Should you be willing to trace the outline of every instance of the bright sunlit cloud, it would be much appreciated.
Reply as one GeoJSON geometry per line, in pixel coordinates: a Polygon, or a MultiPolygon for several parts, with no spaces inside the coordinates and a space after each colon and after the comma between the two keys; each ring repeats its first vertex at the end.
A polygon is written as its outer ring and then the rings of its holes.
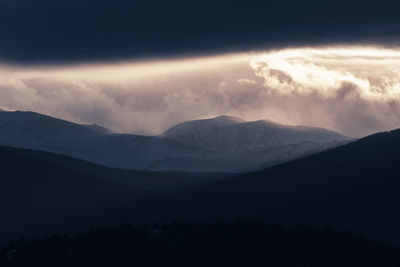
{"type": "Polygon", "coordinates": [[[264,78],[266,87],[278,90],[282,93],[289,93],[295,91],[301,93],[308,93],[315,91],[321,92],[332,96],[346,84],[353,84],[362,98],[390,100],[398,99],[400,95],[400,51],[377,48],[350,47],[348,48],[314,48],[282,50],[278,52],[265,54],[252,59],[250,65],[255,71],[257,76],[264,78]]]}
{"type": "Polygon", "coordinates": [[[225,114],[235,115],[247,120],[266,119],[288,124],[301,124],[328,128],[356,137],[379,131],[400,127],[400,50],[380,47],[352,46],[336,47],[311,47],[194,58],[80,65],[72,66],[15,67],[0,65],[0,107],[11,110],[30,110],[82,123],[98,123],[115,131],[151,134],[157,134],[171,126],[182,121],[225,114]]]}

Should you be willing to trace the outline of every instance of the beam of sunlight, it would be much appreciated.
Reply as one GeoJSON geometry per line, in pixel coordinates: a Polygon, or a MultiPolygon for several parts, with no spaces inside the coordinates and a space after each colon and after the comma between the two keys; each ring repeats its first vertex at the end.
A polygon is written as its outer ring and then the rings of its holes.
{"type": "Polygon", "coordinates": [[[97,123],[118,132],[128,132],[158,134],[174,124],[187,120],[229,114],[249,120],[267,119],[288,124],[299,124],[324,127],[353,136],[361,136],[377,131],[400,127],[400,49],[371,46],[326,46],[322,47],[304,47],[200,57],[142,61],[138,62],[133,61],[59,66],[11,66],[0,63],[0,107],[9,110],[30,110],[82,123],[97,123]]]}

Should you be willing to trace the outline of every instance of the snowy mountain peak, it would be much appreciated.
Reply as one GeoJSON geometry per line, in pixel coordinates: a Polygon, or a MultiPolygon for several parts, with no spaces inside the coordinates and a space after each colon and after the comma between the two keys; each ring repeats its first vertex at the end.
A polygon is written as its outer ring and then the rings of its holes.
{"type": "Polygon", "coordinates": [[[214,118],[202,119],[189,121],[178,124],[172,127],[163,133],[162,136],[169,137],[179,135],[185,135],[192,134],[200,132],[207,132],[218,129],[218,128],[226,126],[233,125],[245,122],[245,121],[239,118],[232,116],[222,115],[214,118]]]}
{"type": "Polygon", "coordinates": [[[244,122],[246,121],[242,119],[234,116],[226,115],[222,115],[214,118],[206,119],[205,120],[218,122],[221,123],[229,124],[240,123],[244,122]]]}
{"type": "Polygon", "coordinates": [[[268,150],[277,147],[283,148],[284,146],[301,144],[305,142],[317,143],[329,143],[339,141],[347,140],[347,137],[335,132],[326,129],[303,126],[293,126],[281,124],[265,120],[252,121],[247,122],[237,118],[228,116],[222,116],[211,119],[190,121],[176,125],[164,133],[163,137],[185,145],[205,150],[222,152],[231,151],[239,152],[245,150],[254,150],[258,151],[262,149],[268,150]]]}

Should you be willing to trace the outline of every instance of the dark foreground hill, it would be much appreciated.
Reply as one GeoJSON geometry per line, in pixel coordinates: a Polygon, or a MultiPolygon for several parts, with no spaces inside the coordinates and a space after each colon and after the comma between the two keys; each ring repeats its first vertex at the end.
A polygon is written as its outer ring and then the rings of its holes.
{"type": "Polygon", "coordinates": [[[112,168],[96,164],[86,161],[67,156],[42,151],[9,147],[4,147],[0,146],[0,152],[5,151],[24,158],[25,160],[32,159],[40,160],[54,164],[59,165],[114,182],[130,186],[147,191],[165,194],[169,194],[191,188],[198,187],[205,184],[227,178],[233,175],[229,173],[208,173],[204,172],[200,173],[173,171],[146,171],[122,169],[112,168]]]}
{"type": "Polygon", "coordinates": [[[21,236],[47,236],[53,233],[64,233],[82,231],[93,227],[112,226],[127,222],[137,223],[146,222],[153,211],[147,207],[154,202],[163,202],[167,195],[177,191],[198,186],[219,179],[225,178],[227,174],[203,174],[176,172],[152,172],[112,169],[69,157],[45,152],[4,147],[0,147],[0,243],[21,236]]]}
{"type": "Polygon", "coordinates": [[[87,229],[85,227],[107,225],[107,222],[121,223],[118,219],[114,221],[109,219],[122,212],[126,212],[127,206],[140,203],[159,196],[157,194],[103,179],[71,168],[37,159],[30,159],[0,149],[0,209],[1,213],[0,228],[0,242],[19,236],[33,236],[47,235],[54,232],[87,229]]]}
{"type": "Polygon", "coordinates": [[[354,236],[349,232],[334,231],[327,228],[313,228],[303,225],[299,225],[294,228],[289,229],[274,225],[244,222],[203,224],[197,223],[174,223],[166,225],[154,225],[140,229],[129,226],[124,226],[119,228],[90,231],[73,237],[63,236],[56,236],[42,240],[33,240],[29,241],[22,239],[10,243],[0,251],[0,265],[6,267],[17,266],[57,266],[61,267],[94,266],[200,266],[246,266],[302,267],[307,266],[341,267],[368,266],[382,267],[400,266],[400,249],[385,246],[354,236]]]}
{"type": "Polygon", "coordinates": [[[54,233],[66,233],[86,230],[92,227],[112,226],[127,222],[138,223],[148,222],[153,216],[151,206],[156,202],[164,203],[167,196],[181,190],[200,186],[213,181],[228,178],[228,174],[187,173],[183,172],[153,172],[113,169],[65,156],[46,152],[6,147],[0,147],[0,209],[1,213],[0,228],[0,243],[4,243],[11,238],[16,238],[20,236],[47,236],[54,233]]]}
{"type": "Polygon", "coordinates": [[[221,219],[228,220],[240,218],[246,218],[266,221],[292,224],[302,222],[318,225],[328,224],[343,229],[348,229],[372,238],[400,244],[400,214],[398,210],[400,202],[400,171],[399,166],[400,144],[400,129],[389,132],[379,133],[349,144],[302,159],[287,163],[262,171],[247,174],[211,185],[178,198],[174,204],[175,209],[173,215],[170,210],[165,216],[196,221],[221,219]]]}

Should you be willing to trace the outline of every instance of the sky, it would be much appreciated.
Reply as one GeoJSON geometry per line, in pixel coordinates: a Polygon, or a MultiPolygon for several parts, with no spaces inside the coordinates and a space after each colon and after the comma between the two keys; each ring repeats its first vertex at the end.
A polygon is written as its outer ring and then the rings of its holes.
{"type": "Polygon", "coordinates": [[[377,43],[390,45],[399,44],[400,26],[397,2],[388,0],[372,1],[337,0],[333,1],[307,0],[300,1],[290,0],[270,1],[262,0],[205,0],[201,1],[173,0],[165,1],[153,0],[0,0],[0,59],[20,64],[100,61],[109,60],[122,60],[139,58],[188,56],[280,48],[284,46],[316,45],[338,43],[377,43]]]}
{"type": "Polygon", "coordinates": [[[228,114],[251,120],[265,119],[287,124],[316,126],[332,129],[353,137],[359,137],[375,132],[399,127],[400,61],[400,20],[394,2],[386,1],[371,4],[355,1],[234,1],[230,0],[193,2],[189,1],[61,0],[0,0],[0,107],[9,110],[30,110],[80,123],[97,123],[118,132],[157,134],[182,121],[228,114]]]}

